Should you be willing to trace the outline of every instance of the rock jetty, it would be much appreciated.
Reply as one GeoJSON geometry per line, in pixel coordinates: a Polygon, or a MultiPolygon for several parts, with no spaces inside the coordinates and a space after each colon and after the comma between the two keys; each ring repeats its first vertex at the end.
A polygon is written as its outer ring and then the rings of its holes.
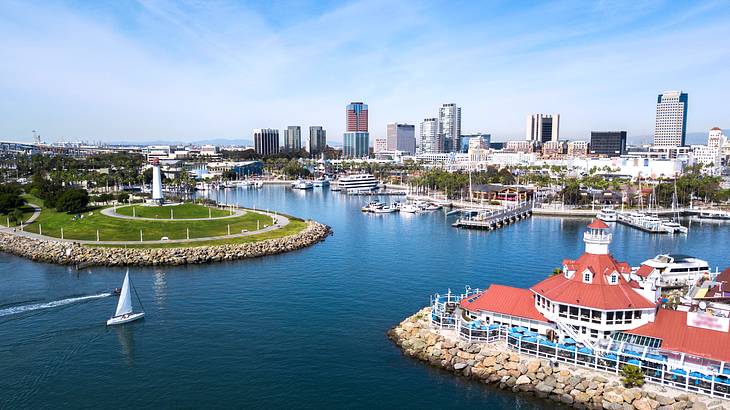
{"type": "Polygon", "coordinates": [[[331,232],[330,227],[314,221],[307,221],[307,227],[298,233],[283,237],[248,243],[180,248],[130,248],[85,246],[69,242],[23,237],[7,233],[0,233],[0,251],[27,258],[34,261],[66,265],[89,266],[148,266],[197,264],[224,261],[230,261],[283,253],[303,248],[324,240],[331,232]]]}
{"type": "Polygon", "coordinates": [[[406,319],[388,332],[388,336],[402,349],[405,355],[415,358],[459,375],[520,393],[528,394],[581,409],[644,410],[729,409],[728,402],[699,395],[681,392],[646,383],[642,388],[624,388],[616,375],[566,365],[519,354],[510,350],[501,341],[493,344],[467,342],[443,336],[429,327],[430,308],[424,308],[416,314],[406,319]]]}

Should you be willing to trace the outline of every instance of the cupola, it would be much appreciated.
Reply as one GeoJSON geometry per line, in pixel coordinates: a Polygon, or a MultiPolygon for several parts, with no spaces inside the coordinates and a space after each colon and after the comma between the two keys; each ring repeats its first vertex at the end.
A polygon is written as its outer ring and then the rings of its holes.
{"type": "Polygon", "coordinates": [[[608,247],[612,239],[612,235],[609,230],[609,226],[604,222],[598,219],[595,219],[587,226],[588,230],[584,233],[585,251],[586,253],[600,255],[609,253],[608,247]]]}

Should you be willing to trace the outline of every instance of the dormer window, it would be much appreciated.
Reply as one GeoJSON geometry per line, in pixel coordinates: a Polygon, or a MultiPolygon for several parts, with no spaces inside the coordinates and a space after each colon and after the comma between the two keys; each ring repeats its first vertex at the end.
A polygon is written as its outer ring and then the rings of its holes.
{"type": "Polygon", "coordinates": [[[610,284],[617,284],[618,282],[618,274],[616,273],[614,273],[610,275],[610,284]]]}
{"type": "Polygon", "coordinates": [[[590,272],[591,271],[585,271],[583,274],[583,282],[586,283],[591,283],[592,276],[590,272]]]}

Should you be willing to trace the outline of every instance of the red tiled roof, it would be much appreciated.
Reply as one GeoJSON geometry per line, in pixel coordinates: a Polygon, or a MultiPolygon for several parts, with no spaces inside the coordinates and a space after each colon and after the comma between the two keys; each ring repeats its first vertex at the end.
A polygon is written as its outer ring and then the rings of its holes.
{"type": "Polygon", "coordinates": [[[471,311],[486,311],[500,313],[540,321],[547,322],[547,320],[542,314],[538,312],[534,305],[533,293],[526,289],[517,288],[493,284],[489,288],[482,292],[477,296],[462,300],[461,307],[471,311]]]}
{"type": "Polygon", "coordinates": [[[599,219],[594,219],[588,226],[588,228],[595,229],[608,229],[609,227],[606,223],[599,219]]]}
{"type": "Polygon", "coordinates": [[[639,287],[637,282],[627,282],[621,274],[630,272],[632,268],[626,263],[617,261],[609,254],[593,254],[585,253],[576,260],[565,260],[564,263],[570,271],[576,271],[570,279],[561,274],[554,275],[532,286],[530,290],[545,297],[551,301],[606,310],[613,310],[639,308],[652,308],[656,304],[652,301],[648,300],[633,290],[639,287]],[[592,283],[583,283],[583,273],[587,270],[592,273],[592,283]],[[619,273],[617,284],[609,284],[610,275],[615,272],[619,273]]]}
{"type": "Polygon", "coordinates": [[[659,309],[654,322],[642,326],[626,332],[629,333],[663,339],[661,349],[676,351],[717,360],[730,361],[730,333],[705,329],[687,325],[687,312],[664,309],[659,309]]]}
{"type": "Polygon", "coordinates": [[[637,275],[643,278],[646,278],[649,274],[653,272],[655,268],[648,265],[646,265],[642,264],[636,272],[637,275]]]}

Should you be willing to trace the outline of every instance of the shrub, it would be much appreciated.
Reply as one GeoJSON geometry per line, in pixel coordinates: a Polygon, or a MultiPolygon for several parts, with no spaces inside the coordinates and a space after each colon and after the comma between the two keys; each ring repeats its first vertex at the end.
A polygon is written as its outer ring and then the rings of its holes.
{"type": "Polygon", "coordinates": [[[55,201],[55,207],[58,212],[66,212],[71,214],[85,211],[89,202],[89,197],[87,191],[83,189],[69,189],[60,194],[55,201]]]}
{"type": "Polygon", "coordinates": [[[625,387],[641,386],[645,383],[643,371],[637,366],[633,365],[624,365],[621,370],[622,381],[625,387]]]}

